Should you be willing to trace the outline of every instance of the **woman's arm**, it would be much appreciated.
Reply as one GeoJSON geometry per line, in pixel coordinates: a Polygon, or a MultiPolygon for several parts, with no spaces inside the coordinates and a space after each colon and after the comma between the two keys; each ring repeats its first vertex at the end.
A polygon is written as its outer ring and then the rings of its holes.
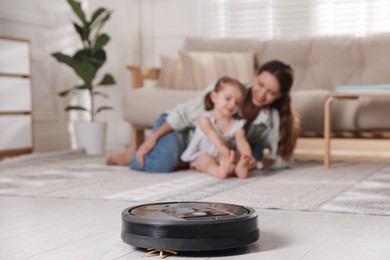
{"type": "Polygon", "coordinates": [[[227,157],[229,152],[229,150],[228,149],[222,141],[221,139],[215,131],[211,124],[210,119],[204,116],[199,116],[198,120],[198,125],[200,128],[212,143],[214,144],[218,151],[219,155],[223,155],[224,153],[227,157]]]}
{"type": "Polygon", "coordinates": [[[268,157],[263,159],[262,162],[263,168],[272,170],[277,169],[287,168],[290,162],[285,162],[278,153],[279,144],[280,136],[280,117],[278,112],[274,109],[273,109],[271,110],[270,111],[270,118],[272,123],[271,126],[272,126],[270,131],[265,141],[265,147],[269,148],[270,152],[268,157]]]}
{"type": "Polygon", "coordinates": [[[269,149],[269,154],[261,159],[256,167],[261,168],[268,169],[283,168],[283,166],[278,163],[280,160],[278,153],[279,131],[280,121],[279,115],[277,110],[272,108],[263,108],[257,116],[255,120],[250,124],[249,128],[246,133],[247,139],[250,143],[256,147],[263,149],[269,149]]]}
{"type": "Polygon", "coordinates": [[[171,126],[173,130],[179,131],[191,127],[195,128],[198,117],[205,111],[204,106],[204,98],[206,94],[214,88],[215,82],[210,84],[195,97],[183,103],[178,104],[172,109],[168,113],[166,120],[171,126]]]}
{"type": "Polygon", "coordinates": [[[270,112],[270,116],[272,124],[272,127],[267,139],[266,143],[268,143],[267,147],[269,147],[270,151],[268,158],[264,158],[262,161],[263,165],[263,168],[268,169],[278,169],[286,167],[286,166],[281,159],[281,158],[278,154],[279,143],[280,137],[280,117],[278,112],[274,109],[273,108],[270,112]]]}
{"type": "Polygon", "coordinates": [[[163,125],[147,139],[141,145],[138,149],[136,153],[136,158],[138,162],[141,166],[144,166],[144,157],[156,144],[159,138],[167,133],[172,130],[172,128],[169,123],[165,122],[164,121],[163,125]]]}

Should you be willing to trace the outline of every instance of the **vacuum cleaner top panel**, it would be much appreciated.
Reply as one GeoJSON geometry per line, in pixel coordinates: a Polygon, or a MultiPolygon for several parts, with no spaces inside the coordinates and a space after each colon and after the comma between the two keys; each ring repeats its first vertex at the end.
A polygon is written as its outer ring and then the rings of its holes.
{"type": "Polygon", "coordinates": [[[134,208],[129,208],[129,213],[134,216],[151,220],[153,219],[161,221],[163,220],[186,221],[218,220],[231,219],[249,214],[249,210],[242,206],[221,203],[199,202],[170,202],[168,203],[162,203],[142,205],[134,208]]]}

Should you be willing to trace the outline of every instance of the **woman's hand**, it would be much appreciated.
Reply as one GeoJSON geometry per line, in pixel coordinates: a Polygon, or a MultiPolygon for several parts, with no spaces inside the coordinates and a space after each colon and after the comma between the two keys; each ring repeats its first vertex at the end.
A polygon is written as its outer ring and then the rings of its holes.
{"type": "Polygon", "coordinates": [[[246,154],[245,153],[241,154],[242,159],[243,158],[246,158],[247,162],[246,167],[247,165],[248,169],[252,169],[256,168],[256,164],[257,162],[255,158],[253,157],[252,153],[248,153],[246,154]]]}
{"type": "Polygon", "coordinates": [[[248,164],[251,165],[256,164],[256,160],[251,153],[243,156],[247,156],[245,157],[248,158],[248,164]]]}
{"type": "Polygon", "coordinates": [[[165,122],[164,122],[159,129],[155,132],[147,139],[141,145],[136,152],[136,159],[139,164],[143,167],[144,167],[144,159],[145,155],[149,153],[155,146],[160,137],[172,130],[172,128],[169,123],[165,122]]]}
{"type": "Polygon", "coordinates": [[[274,161],[276,160],[270,159],[264,159],[262,160],[263,168],[265,169],[269,167],[276,162],[274,161]]]}
{"type": "Polygon", "coordinates": [[[155,138],[148,138],[145,142],[141,144],[141,145],[136,152],[136,158],[139,164],[143,167],[144,167],[144,158],[147,153],[149,153],[149,151],[153,149],[153,148],[156,144],[156,142],[155,138]]]}

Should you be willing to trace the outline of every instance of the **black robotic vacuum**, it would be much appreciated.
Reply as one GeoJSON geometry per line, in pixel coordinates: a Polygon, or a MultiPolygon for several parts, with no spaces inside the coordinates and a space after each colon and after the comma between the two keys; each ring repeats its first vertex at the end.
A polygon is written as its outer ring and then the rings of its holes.
{"type": "Polygon", "coordinates": [[[121,235],[123,242],[139,248],[149,248],[182,251],[206,251],[226,249],[244,246],[259,240],[260,233],[258,228],[257,215],[254,209],[238,205],[221,203],[201,202],[164,202],[166,203],[145,204],[127,208],[122,213],[122,231],[121,235]]]}

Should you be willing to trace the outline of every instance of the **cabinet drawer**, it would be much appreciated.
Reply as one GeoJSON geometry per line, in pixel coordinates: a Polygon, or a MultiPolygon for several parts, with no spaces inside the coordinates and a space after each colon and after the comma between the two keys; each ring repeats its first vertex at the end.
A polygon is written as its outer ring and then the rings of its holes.
{"type": "Polygon", "coordinates": [[[21,78],[12,78],[0,77],[0,112],[19,111],[31,111],[31,100],[30,81],[29,79],[21,78]]]}
{"type": "Polygon", "coordinates": [[[6,39],[0,39],[0,72],[10,74],[24,74],[22,75],[30,74],[29,53],[29,43],[24,41],[18,41],[6,39]]]}
{"type": "Polygon", "coordinates": [[[32,147],[32,120],[30,115],[14,115],[10,116],[0,116],[0,150],[9,150],[23,148],[27,148],[32,147]]]}

